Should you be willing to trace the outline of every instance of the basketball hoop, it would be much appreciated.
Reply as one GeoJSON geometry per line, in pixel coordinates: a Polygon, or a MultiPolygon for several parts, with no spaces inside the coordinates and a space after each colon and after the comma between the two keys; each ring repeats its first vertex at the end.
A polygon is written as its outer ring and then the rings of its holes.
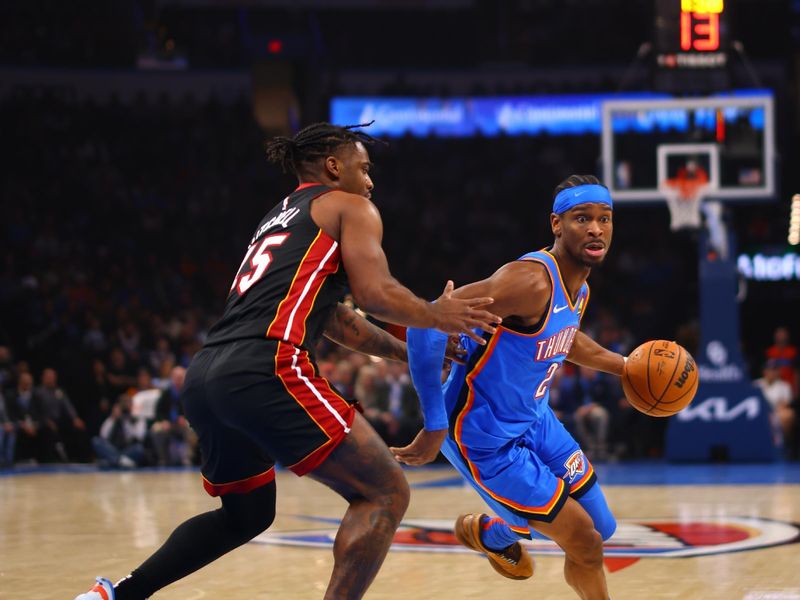
{"type": "Polygon", "coordinates": [[[699,229],[702,223],[701,212],[701,202],[709,185],[707,180],[689,179],[682,177],[666,180],[661,190],[666,200],[670,212],[671,220],[670,226],[673,231],[685,229],[699,229]]]}
{"type": "Polygon", "coordinates": [[[658,190],[667,203],[671,217],[671,229],[675,231],[685,229],[697,230],[702,226],[701,205],[704,198],[719,187],[719,147],[715,144],[662,144],[657,147],[658,190]]]}

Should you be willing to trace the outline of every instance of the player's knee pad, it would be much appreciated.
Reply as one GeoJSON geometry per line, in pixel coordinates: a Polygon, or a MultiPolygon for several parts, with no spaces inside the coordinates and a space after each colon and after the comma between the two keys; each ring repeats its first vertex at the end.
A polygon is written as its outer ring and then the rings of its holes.
{"type": "Polygon", "coordinates": [[[222,497],[222,509],[228,527],[244,535],[249,539],[261,533],[271,525],[275,517],[275,483],[271,482],[245,494],[228,494],[222,497]]]}
{"type": "Polygon", "coordinates": [[[595,484],[582,496],[577,500],[591,517],[593,521],[595,529],[599,532],[604,541],[608,540],[615,532],[617,524],[615,519],[608,506],[605,498],[599,485],[595,484]]]}

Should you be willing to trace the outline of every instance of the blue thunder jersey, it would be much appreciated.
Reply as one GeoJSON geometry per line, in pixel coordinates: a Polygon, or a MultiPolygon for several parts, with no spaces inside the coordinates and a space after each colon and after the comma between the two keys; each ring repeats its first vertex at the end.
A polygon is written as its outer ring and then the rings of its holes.
{"type": "Polygon", "coordinates": [[[537,262],[545,268],[551,281],[551,296],[541,321],[533,327],[515,328],[507,324],[499,327],[483,347],[462,336],[462,342],[467,350],[466,365],[454,365],[446,383],[440,388],[437,379],[446,341],[445,336],[429,330],[410,328],[408,332],[409,364],[413,380],[419,392],[427,431],[446,427],[450,430],[441,447],[442,453],[494,511],[518,535],[529,537],[529,521],[552,522],[569,497],[576,499],[592,517],[595,527],[605,539],[613,533],[615,522],[599,489],[593,469],[577,443],[558,420],[548,405],[550,387],[557,371],[570,351],[589,298],[589,288],[585,283],[578,292],[574,303],[570,301],[555,258],[546,250],[523,255],[519,260],[537,262]]]}
{"type": "Polygon", "coordinates": [[[449,420],[450,436],[459,444],[462,440],[471,448],[499,447],[509,440],[522,436],[540,419],[548,408],[549,389],[556,372],[569,353],[589,298],[588,284],[583,284],[574,303],[570,299],[554,256],[547,249],[526,254],[517,260],[538,262],[546,268],[552,283],[551,297],[545,314],[538,325],[528,328],[500,326],[483,347],[465,336],[461,337],[468,354],[465,366],[454,364],[444,388],[445,403],[449,420]]]}

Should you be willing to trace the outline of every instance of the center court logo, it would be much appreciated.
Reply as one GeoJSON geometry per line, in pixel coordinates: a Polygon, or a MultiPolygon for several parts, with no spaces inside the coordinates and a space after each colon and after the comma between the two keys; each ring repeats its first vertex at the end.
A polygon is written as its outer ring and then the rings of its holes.
{"type": "MultiPolygon", "coordinates": [[[[625,567],[643,558],[683,558],[761,549],[800,541],[800,528],[797,524],[750,517],[723,517],[681,521],[654,519],[620,520],[615,534],[603,546],[608,569],[614,571],[625,567]]],[[[394,538],[391,551],[473,553],[458,542],[452,532],[453,520],[414,519],[403,521],[394,538]]],[[[339,521],[335,519],[294,515],[308,521],[327,524],[324,528],[299,531],[267,532],[255,538],[252,542],[269,545],[326,548],[332,547],[339,521]]],[[[523,540],[522,541],[535,556],[556,556],[564,554],[555,543],[547,540],[523,540]]]]}

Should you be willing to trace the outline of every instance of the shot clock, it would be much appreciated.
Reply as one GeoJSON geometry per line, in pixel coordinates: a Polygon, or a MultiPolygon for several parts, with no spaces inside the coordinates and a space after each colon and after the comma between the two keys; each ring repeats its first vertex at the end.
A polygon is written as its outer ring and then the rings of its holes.
{"type": "Polygon", "coordinates": [[[727,0],[656,0],[655,51],[657,66],[663,69],[724,69],[727,63],[728,33],[726,9],[727,0]]]}

